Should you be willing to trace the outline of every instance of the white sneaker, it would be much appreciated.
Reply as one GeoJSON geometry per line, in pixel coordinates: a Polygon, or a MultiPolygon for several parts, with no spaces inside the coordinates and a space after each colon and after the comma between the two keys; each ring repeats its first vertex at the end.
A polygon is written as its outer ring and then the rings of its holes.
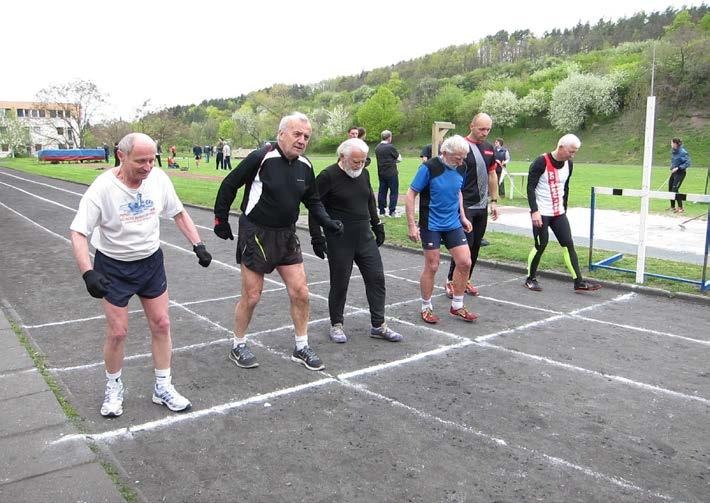
{"type": "Polygon", "coordinates": [[[391,218],[400,218],[402,215],[397,208],[394,212],[389,212],[388,215],[391,218]]]}
{"type": "Polygon", "coordinates": [[[329,333],[330,340],[336,343],[343,343],[347,342],[347,337],[343,329],[343,324],[339,323],[334,324],[336,325],[331,326],[329,333]]]}
{"type": "Polygon", "coordinates": [[[153,403],[167,406],[171,411],[178,412],[189,410],[191,408],[191,404],[189,400],[177,392],[172,384],[168,384],[160,387],[156,384],[154,388],[154,392],[152,398],[153,403]]]}
{"type": "Polygon", "coordinates": [[[124,387],[120,378],[115,380],[108,380],[106,384],[104,400],[99,413],[104,417],[117,417],[123,414],[123,410],[122,406],[124,391],[124,387]]]}

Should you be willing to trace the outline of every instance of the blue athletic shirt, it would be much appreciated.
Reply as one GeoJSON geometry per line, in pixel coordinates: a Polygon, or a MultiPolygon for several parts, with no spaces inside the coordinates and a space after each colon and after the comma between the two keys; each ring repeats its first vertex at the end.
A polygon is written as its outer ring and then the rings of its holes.
{"type": "Polygon", "coordinates": [[[419,193],[419,228],[435,231],[449,231],[462,227],[459,212],[459,194],[464,183],[463,167],[453,168],[446,166],[438,157],[429,160],[420,166],[410,186],[415,191],[419,193]]]}

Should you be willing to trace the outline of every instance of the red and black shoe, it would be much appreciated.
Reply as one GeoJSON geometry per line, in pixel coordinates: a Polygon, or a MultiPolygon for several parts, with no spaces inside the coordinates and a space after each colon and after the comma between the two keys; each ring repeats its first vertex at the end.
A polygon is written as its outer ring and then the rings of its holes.
{"type": "Polygon", "coordinates": [[[432,309],[428,308],[422,311],[421,312],[421,317],[423,321],[429,324],[435,324],[439,322],[440,318],[436,315],[433,313],[432,309]]]}
{"type": "Polygon", "coordinates": [[[466,307],[462,307],[458,309],[451,307],[450,310],[450,314],[455,317],[467,322],[471,322],[475,321],[479,316],[475,313],[469,312],[466,307]]]}
{"type": "Polygon", "coordinates": [[[595,291],[601,289],[602,285],[598,283],[592,281],[586,280],[582,280],[578,281],[575,281],[574,288],[575,291],[595,291]]]}

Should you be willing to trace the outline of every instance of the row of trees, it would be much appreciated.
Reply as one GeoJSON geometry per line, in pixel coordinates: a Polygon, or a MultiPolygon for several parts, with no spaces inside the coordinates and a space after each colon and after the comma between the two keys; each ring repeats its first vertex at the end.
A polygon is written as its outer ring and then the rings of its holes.
{"type": "Polygon", "coordinates": [[[578,131],[594,121],[601,120],[642,103],[650,91],[650,75],[655,52],[657,96],[678,109],[691,104],[706,105],[710,92],[710,14],[706,5],[677,12],[669,9],[662,13],[640,14],[613,23],[602,21],[593,26],[579,25],[569,30],[549,32],[538,40],[526,30],[509,34],[503,31],[468,46],[450,47],[418,59],[348,77],[340,77],[309,86],[279,84],[238,97],[206,101],[198,105],[176,107],[151,113],[149,103],[142,104],[132,122],[116,121],[90,126],[90,112],[104,100],[96,88],[85,82],[40,93],[42,99],[60,102],[78,99],[84,113],[76,135],[87,145],[110,143],[132,129],[145,132],[162,142],[181,145],[212,143],[218,137],[229,138],[235,145],[255,146],[274,137],[279,119],[295,109],[307,113],[314,124],[313,147],[330,150],[341,141],[350,124],[363,125],[370,133],[369,140],[376,140],[379,132],[387,128],[406,140],[427,136],[433,120],[447,120],[462,126],[462,132],[475,111],[489,112],[498,127],[529,126],[553,127],[561,132],[578,131]]]}

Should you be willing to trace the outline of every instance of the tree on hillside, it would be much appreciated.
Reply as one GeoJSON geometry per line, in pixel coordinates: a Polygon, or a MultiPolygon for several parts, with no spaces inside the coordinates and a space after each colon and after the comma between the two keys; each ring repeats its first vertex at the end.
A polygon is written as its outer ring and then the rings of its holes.
{"type": "Polygon", "coordinates": [[[29,129],[21,124],[13,115],[2,115],[0,118],[0,145],[3,150],[9,151],[11,157],[15,157],[19,152],[23,151],[26,146],[30,144],[30,138],[29,129]]]}
{"type": "Polygon", "coordinates": [[[681,11],[667,29],[666,34],[657,47],[657,87],[658,95],[667,99],[674,104],[694,104],[710,95],[710,85],[708,77],[710,73],[710,37],[708,31],[703,28],[703,23],[710,24],[710,21],[701,20],[698,24],[694,23],[688,11],[681,11]]]}
{"type": "Polygon", "coordinates": [[[446,85],[439,90],[430,107],[429,122],[438,121],[448,121],[456,123],[460,120],[457,114],[458,106],[464,99],[465,94],[463,90],[453,85],[446,85]]]}
{"type": "Polygon", "coordinates": [[[382,131],[386,129],[390,130],[394,132],[398,130],[403,118],[400,108],[400,101],[386,86],[380,86],[372,97],[366,101],[357,113],[358,122],[370,132],[371,136],[377,135],[382,131]]]}
{"type": "Polygon", "coordinates": [[[519,102],[515,94],[506,88],[502,91],[489,91],[484,94],[483,100],[481,106],[481,111],[489,114],[493,120],[493,123],[503,131],[506,127],[512,127],[516,124],[520,108],[519,102]]]}
{"type": "Polygon", "coordinates": [[[533,89],[525,96],[519,100],[519,118],[523,121],[540,116],[546,112],[548,108],[548,100],[547,93],[542,89],[533,89]]]}
{"type": "Polygon", "coordinates": [[[553,91],[550,106],[550,120],[554,128],[562,132],[573,132],[584,128],[586,120],[593,115],[610,116],[618,111],[618,103],[617,84],[614,78],[610,76],[600,76],[588,74],[574,74],[560,82],[553,91]]]}
{"type": "MultiPolygon", "coordinates": [[[[36,99],[50,108],[59,109],[63,112],[61,117],[55,118],[62,121],[67,131],[71,133],[75,144],[79,147],[83,146],[84,137],[93,120],[96,116],[100,108],[106,101],[106,97],[93,82],[79,79],[70,82],[52,85],[42,89],[36,94],[36,99]]],[[[65,143],[64,138],[50,138],[60,143],[65,143]]]]}

